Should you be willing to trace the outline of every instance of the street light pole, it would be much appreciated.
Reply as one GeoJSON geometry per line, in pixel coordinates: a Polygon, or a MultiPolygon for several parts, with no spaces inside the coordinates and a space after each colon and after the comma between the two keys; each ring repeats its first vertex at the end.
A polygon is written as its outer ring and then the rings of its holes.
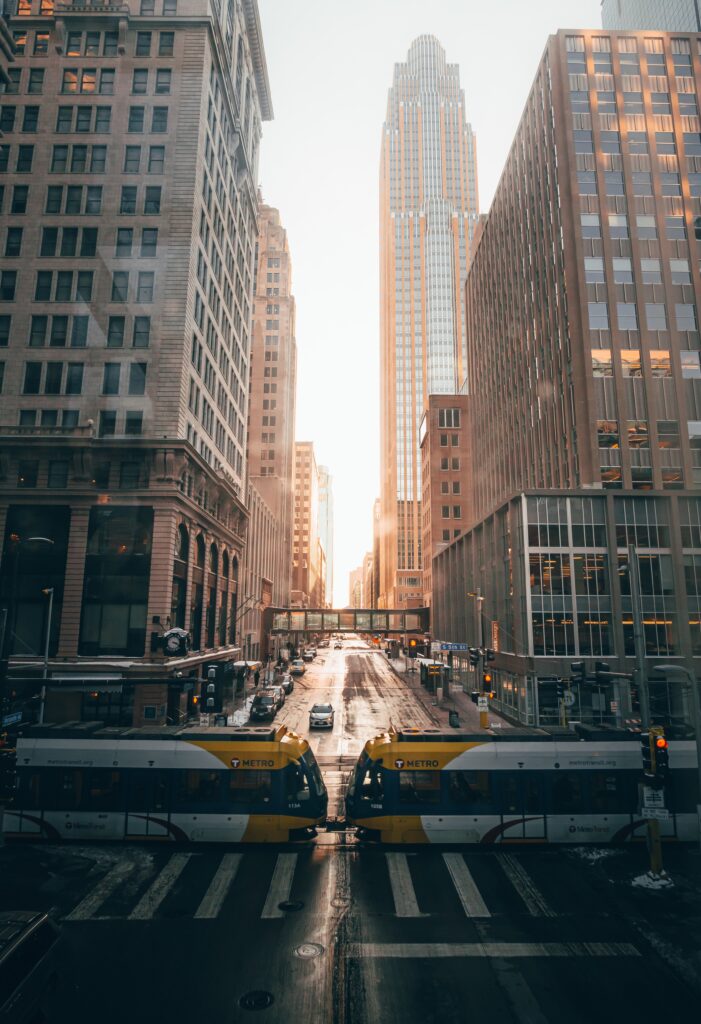
{"type": "Polygon", "coordinates": [[[48,588],[42,592],[49,597],[44,654],[44,660],[39,713],[39,724],[43,724],[46,695],[46,682],[48,674],[49,649],[52,621],[54,593],[54,588],[48,588]]]}

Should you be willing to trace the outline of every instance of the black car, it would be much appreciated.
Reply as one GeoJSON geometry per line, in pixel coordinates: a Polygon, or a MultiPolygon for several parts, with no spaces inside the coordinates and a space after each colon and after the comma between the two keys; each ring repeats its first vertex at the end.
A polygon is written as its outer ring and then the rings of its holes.
{"type": "Polygon", "coordinates": [[[250,710],[250,721],[257,721],[272,720],[280,706],[280,703],[277,696],[271,689],[265,692],[257,694],[254,698],[250,710]]]}

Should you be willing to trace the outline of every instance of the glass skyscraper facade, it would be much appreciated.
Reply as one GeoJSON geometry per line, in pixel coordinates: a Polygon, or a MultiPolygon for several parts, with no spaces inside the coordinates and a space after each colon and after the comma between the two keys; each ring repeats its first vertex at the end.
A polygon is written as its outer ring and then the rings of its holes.
{"type": "Polygon", "coordinates": [[[656,30],[694,32],[701,31],[701,0],[602,0],[602,24],[605,29],[631,31],[656,30]]]}
{"type": "Polygon", "coordinates": [[[381,406],[382,510],[379,602],[387,608],[421,604],[421,483],[418,433],[428,394],[455,392],[466,376],[466,346],[463,286],[478,209],[475,140],[465,116],[465,96],[460,86],[458,65],[447,64],[444,49],[433,36],[421,36],[412,43],[406,63],[396,64],[382,136],[380,199],[381,277],[381,406]]]}

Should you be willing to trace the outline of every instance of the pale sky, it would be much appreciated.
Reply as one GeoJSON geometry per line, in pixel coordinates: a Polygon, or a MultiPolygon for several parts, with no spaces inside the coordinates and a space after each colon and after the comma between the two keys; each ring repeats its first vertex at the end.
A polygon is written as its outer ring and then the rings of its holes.
{"type": "Polygon", "coordinates": [[[260,176],[265,201],[279,209],[288,234],[293,264],[293,291],[296,298],[298,351],[297,440],[313,440],[318,461],[333,474],[335,520],[334,605],[343,607],[348,601],[348,576],[372,545],[372,504],[379,491],[379,160],[381,131],[394,64],[405,60],[410,43],[420,34],[433,34],[442,42],[449,62],[459,64],[469,121],[476,132],[480,211],[488,209],[548,35],[559,28],[594,28],[601,25],[599,0],[355,0],[259,0],[275,120],[264,124],[260,176]]]}

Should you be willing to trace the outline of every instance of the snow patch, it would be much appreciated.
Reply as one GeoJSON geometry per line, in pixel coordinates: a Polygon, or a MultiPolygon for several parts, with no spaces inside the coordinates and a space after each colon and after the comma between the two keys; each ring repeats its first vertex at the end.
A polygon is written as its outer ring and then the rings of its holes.
{"type": "Polygon", "coordinates": [[[619,856],[622,852],[621,850],[604,847],[592,847],[582,846],[569,849],[567,852],[571,855],[589,863],[597,863],[602,860],[608,859],[615,856],[619,856]]]}
{"type": "Polygon", "coordinates": [[[653,874],[652,872],[648,872],[633,879],[631,884],[635,887],[651,890],[660,890],[672,888],[674,884],[671,878],[664,872],[660,875],[653,874]]]}

